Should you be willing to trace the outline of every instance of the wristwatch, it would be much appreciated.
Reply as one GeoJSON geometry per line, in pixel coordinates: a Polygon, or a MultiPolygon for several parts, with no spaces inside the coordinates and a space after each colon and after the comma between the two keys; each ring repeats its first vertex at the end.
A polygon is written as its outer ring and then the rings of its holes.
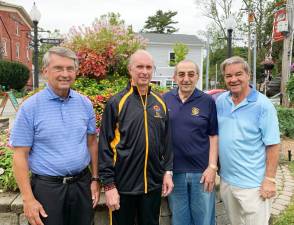
{"type": "Polygon", "coordinates": [[[172,176],[173,176],[173,171],[167,171],[164,173],[172,176]]]}

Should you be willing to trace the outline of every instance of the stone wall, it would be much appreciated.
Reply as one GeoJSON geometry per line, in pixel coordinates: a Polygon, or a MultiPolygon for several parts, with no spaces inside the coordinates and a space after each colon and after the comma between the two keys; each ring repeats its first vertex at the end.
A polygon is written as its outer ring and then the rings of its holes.
{"type": "MultiPolygon", "coordinates": [[[[22,201],[21,197],[19,193],[0,193],[0,225],[28,225],[27,221],[23,213],[23,208],[22,201]]],[[[99,204],[95,210],[95,225],[109,225],[108,214],[108,210],[105,204],[105,200],[104,193],[102,193],[99,204]]],[[[167,204],[167,200],[163,198],[161,208],[160,225],[170,225],[170,212],[167,204]]]]}

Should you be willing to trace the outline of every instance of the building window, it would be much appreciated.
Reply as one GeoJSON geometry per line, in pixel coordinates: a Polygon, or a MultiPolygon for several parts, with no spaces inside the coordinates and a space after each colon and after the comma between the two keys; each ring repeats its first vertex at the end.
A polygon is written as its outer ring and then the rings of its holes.
{"type": "Polygon", "coordinates": [[[19,36],[19,23],[17,22],[15,22],[16,28],[16,35],[19,36]]]}
{"type": "Polygon", "coordinates": [[[18,43],[16,43],[16,58],[19,59],[20,57],[20,44],[18,43]]]}
{"type": "Polygon", "coordinates": [[[1,49],[1,53],[3,56],[7,56],[7,40],[3,38],[1,44],[0,49],[1,47],[0,51],[1,49]]]}
{"type": "Polygon", "coordinates": [[[28,44],[26,51],[26,56],[28,61],[30,61],[30,47],[28,44]]]}
{"type": "Polygon", "coordinates": [[[159,81],[151,81],[151,83],[156,85],[160,86],[161,82],[159,81]]]}
{"type": "Polygon", "coordinates": [[[170,52],[169,55],[169,65],[171,66],[175,66],[175,53],[174,52],[170,52]]]}

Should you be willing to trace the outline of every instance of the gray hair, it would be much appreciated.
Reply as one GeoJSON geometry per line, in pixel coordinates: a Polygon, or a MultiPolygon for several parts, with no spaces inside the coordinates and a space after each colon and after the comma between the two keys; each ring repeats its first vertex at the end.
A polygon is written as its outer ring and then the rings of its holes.
{"type": "Polygon", "coordinates": [[[58,46],[53,46],[55,47],[52,47],[44,54],[43,59],[43,68],[48,67],[48,66],[50,62],[50,56],[53,54],[55,54],[59,56],[68,58],[73,60],[74,61],[75,69],[78,69],[79,64],[78,59],[75,53],[71,50],[67,48],[58,46]]]}
{"type": "Polygon", "coordinates": [[[195,66],[196,72],[199,76],[200,71],[199,67],[196,63],[191,60],[186,59],[184,60],[183,60],[177,63],[174,69],[174,75],[176,75],[178,71],[178,65],[182,63],[191,63],[195,66]]]}
{"type": "Polygon", "coordinates": [[[222,74],[225,75],[225,70],[228,65],[237,64],[242,64],[244,70],[249,76],[251,73],[251,71],[249,66],[247,62],[242,58],[238,56],[235,56],[231,57],[223,61],[220,67],[222,74]]]}
{"type": "Polygon", "coordinates": [[[153,65],[154,68],[154,60],[151,54],[147,51],[143,49],[139,49],[135,51],[130,57],[128,61],[128,68],[134,63],[134,59],[136,55],[140,54],[144,54],[150,57],[152,61],[153,65]]]}

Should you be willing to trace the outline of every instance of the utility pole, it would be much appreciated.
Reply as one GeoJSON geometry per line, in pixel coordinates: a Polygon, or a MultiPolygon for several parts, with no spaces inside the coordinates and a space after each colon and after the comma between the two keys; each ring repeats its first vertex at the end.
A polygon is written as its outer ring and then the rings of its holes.
{"type": "Polygon", "coordinates": [[[282,103],[282,105],[288,107],[289,105],[289,101],[288,96],[286,92],[286,86],[289,78],[290,72],[290,67],[289,65],[291,60],[290,59],[292,56],[290,51],[291,49],[291,45],[292,41],[291,41],[293,34],[292,36],[294,21],[293,20],[294,15],[293,10],[294,0],[288,0],[287,3],[287,14],[289,31],[287,35],[283,41],[283,48],[282,67],[281,87],[282,103]]]}
{"type": "Polygon", "coordinates": [[[209,47],[210,49],[209,42],[209,36],[207,36],[206,52],[207,56],[206,65],[206,79],[205,88],[206,92],[208,90],[209,80],[209,47]]]}
{"type": "Polygon", "coordinates": [[[250,69],[252,68],[251,65],[252,65],[251,54],[251,22],[254,22],[251,20],[255,18],[252,18],[252,5],[251,0],[249,0],[248,3],[248,8],[247,6],[248,14],[248,57],[247,61],[250,69]]]}
{"type": "Polygon", "coordinates": [[[258,88],[256,86],[256,63],[257,59],[256,61],[257,55],[257,32],[255,32],[254,39],[254,44],[253,48],[254,50],[253,54],[254,52],[253,59],[253,84],[254,88],[258,88]]]}
{"type": "Polygon", "coordinates": [[[251,25],[249,19],[248,22],[248,61],[247,59],[248,63],[250,69],[251,67],[251,63],[252,65],[251,60],[251,25]]]}
{"type": "Polygon", "coordinates": [[[218,75],[218,66],[216,63],[215,76],[215,89],[217,89],[217,85],[218,75]]]}

